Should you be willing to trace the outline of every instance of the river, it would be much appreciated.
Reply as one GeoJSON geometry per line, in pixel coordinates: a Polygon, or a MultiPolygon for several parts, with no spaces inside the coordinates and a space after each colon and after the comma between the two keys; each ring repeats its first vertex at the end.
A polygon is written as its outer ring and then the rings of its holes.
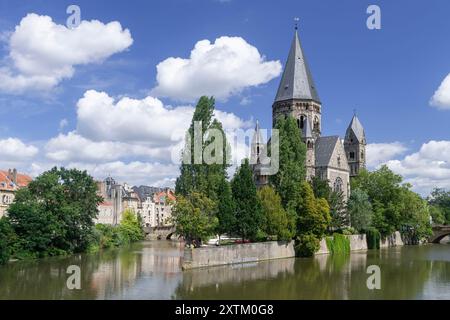
{"type": "Polygon", "coordinates": [[[68,257],[49,258],[33,261],[17,261],[0,267],[0,299],[450,299],[450,244],[432,244],[420,246],[408,246],[359,252],[354,252],[347,256],[320,255],[313,258],[295,258],[194,270],[182,272],[180,267],[183,253],[183,245],[177,242],[165,241],[144,241],[125,248],[108,250],[94,254],[81,254],[68,257]],[[366,271],[368,265],[379,265],[381,272],[381,290],[369,290],[365,282],[369,276],[366,271]],[[67,288],[67,280],[70,275],[65,272],[70,265],[80,266],[81,275],[81,290],[67,288]]]}

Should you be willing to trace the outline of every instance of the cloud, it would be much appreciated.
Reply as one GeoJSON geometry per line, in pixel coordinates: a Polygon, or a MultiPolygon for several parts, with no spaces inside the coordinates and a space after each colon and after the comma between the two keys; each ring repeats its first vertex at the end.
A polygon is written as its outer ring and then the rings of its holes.
{"type": "MultiPolygon", "coordinates": [[[[177,107],[165,106],[159,99],[149,96],[142,99],[135,99],[128,97],[114,98],[105,93],[89,89],[77,103],[77,126],[75,130],[65,134],[61,133],[47,142],[44,147],[46,159],[42,161],[35,161],[32,171],[37,172],[55,165],[72,167],[84,168],[97,178],[102,178],[109,174],[119,177],[123,177],[127,182],[134,184],[142,183],[147,178],[146,185],[153,181],[158,184],[168,183],[172,184],[178,173],[178,163],[184,142],[185,134],[189,126],[194,110],[193,106],[181,106],[177,107]],[[153,173],[154,168],[162,168],[157,173],[153,173]]],[[[243,120],[232,113],[216,110],[214,115],[222,124],[227,133],[239,129],[244,131],[253,126],[253,120],[243,120]]],[[[244,147],[241,141],[236,146],[232,145],[232,153],[237,157],[242,156],[244,147]]]]}
{"type": "Polygon", "coordinates": [[[173,98],[175,100],[191,102],[203,95],[215,96],[218,100],[226,100],[232,95],[240,92],[246,88],[261,85],[280,75],[282,67],[280,61],[265,61],[265,57],[260,54],[258,49],[248,43],[241,37],[224,37],[217,38],[213,44],[208,40],[198,41],[191,52],[189,58],[171,57],[157,64],[157,85],[151,92],[156,95],[173,98]]]}
{"type": "MultiPolygon", "coordinates": [[[[105,140],[127,142],[140,142],[155,146],[163,146],[178,142],[183,139],[191,121],[194,110],[193,106],[181,106],[177,107],[165,106],[159,99],[149,96],[142,99],[134,99],[126,97],[116,100],[104,92],[89,90],[84,95],[77,103],[77,132],[85,137],[97,141],[105,140]]],[[[232,130],[251,126],[253,121],[245,121],[231,113],[216,110],[215,114],[222,123],[225,130],[232,130]]]]}
{"type": "Polygon", "coordinates": [[[69,123],[67,119],[65,118],[64,118],[60,120],[59,125],[59,131],[61,131],[66,127],[67,127],[69,123]]]}
{"type": "Polygon", "coordinates": [[[134,42],[128,29],[122,29],[120,23],[116,21],[105,24],[97,20],[87,21],[82,21],[78,27],[70,29],[63,25],[54,23],[51,17],[30,13],[22,19],[20,23],[11,34],[8,41],[9,55],[6,59],[6,64],[0,67],[0,90],[7,93],[19,94],[29,90],[38,91],[46,91],[55,87],[64,79],[71,78],[75,71],[75,66],[101,62],[112,55],[125,50],[134,42]]]}
{"type": "Polygon", "coordinates": [[[430,141],[423,144],[419,151],[406,156],[402,159],[398,160],[391,160],[386,162],[389,168],[395,172],[402,175],[405,179],[405,182],[409,182],[413,185],[413,189],[424,196],[428,195],[431,190],[435,187],[440,187],[450,189],[450,141],[430,141]]]}
{"type": "Polygon", "coordinates": [[[38,153],[38,149],[34,146],[23,143],[20,139],[14,138],[9,138],[1,140],[0,141],[1,159],[4,160],[13,160],[13,161],[29,159],[36,155],[38,153]]]}
{"type": "Polygon", "coordinates": [[[430,105],[443,110],[450,110],[450,74],[448,74],[434,94],[430,101],[430,105]]]}
{"type": "Polygon", "coordinates": [[[402,143],[398,142],[394,142],[392,143],[378,143],[368,144],[366,148],[367,154],[367,166],[370,168],[375,168],[389,160],[391,160],[395,157],[403,154],[407,149],[402,143]]]}

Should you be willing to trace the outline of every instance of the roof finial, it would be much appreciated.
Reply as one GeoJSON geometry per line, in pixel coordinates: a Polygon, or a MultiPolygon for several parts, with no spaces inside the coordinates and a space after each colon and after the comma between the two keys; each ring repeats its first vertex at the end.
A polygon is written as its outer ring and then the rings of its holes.
{"type": "Polygon", "coordinates": [[[297,17],[296,18],[295,16],[294,21],[295,30],[298,30],[298,23],[300,19],[297,17]]]}
{"type": "Polygon", "coordinates": [[[357,114],[357,111],[355,107],[353,110],[353,114],[356,118],[357,114]]]}

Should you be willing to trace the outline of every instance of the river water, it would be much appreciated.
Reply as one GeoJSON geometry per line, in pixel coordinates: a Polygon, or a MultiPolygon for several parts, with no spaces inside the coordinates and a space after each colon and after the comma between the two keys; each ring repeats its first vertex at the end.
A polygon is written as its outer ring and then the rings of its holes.
{"type": "Polygon", "coordinates": [[[401,247],[352,253],[347,256],[320,255],[313,258],[295,258],[194,270],[181,272],[181,262],[184,249],[182,243],[167,241],[146,241],[124,248],[104,251],[94,254],[83,254],[67,257],[15,262],[0,267],[0,299],[450,299],[450,244],[439,244],[401,247]],[[369,276],[366,272],[369,265],[379,265],[381,273],[381,290],[368,290],[366,283],[369,276]],[[79,265],[81,273],[81,290],[68,289],[67,280],[70,275],[65,272],[70,265],[79,265]]]}

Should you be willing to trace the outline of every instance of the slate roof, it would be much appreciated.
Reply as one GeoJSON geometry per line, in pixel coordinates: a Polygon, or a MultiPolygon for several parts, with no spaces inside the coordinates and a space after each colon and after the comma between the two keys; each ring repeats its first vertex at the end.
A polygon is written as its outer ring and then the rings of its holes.
{"type": "Polygon", "coordinates": [[[364,140],[365,136],[364,128],[359,120],[356,115],[354,115],[347,129],[346,134],[346,140],[349,140],[351,132],[353,132],[358,142],[362,142],[364,140]]]}
{"type": "Polygon", "coordinates": [[[339,136],[326,136],[324,137],[319,137],[316,141],[315,153],[316,157],[316,167],[321,167],[328,166],[330,162],[332,156],[337,143],[339,142],[339,136]]]}
{"type": "Polygon", "coordinates": [[[313,100],[320,103],[320,99],[316,89],[310,69],[304,53],[296,30],[294,35],[287,61],[285,66],[280,84],[276,95],[275,102],[293,99],[298,99],[313,100]]]}

